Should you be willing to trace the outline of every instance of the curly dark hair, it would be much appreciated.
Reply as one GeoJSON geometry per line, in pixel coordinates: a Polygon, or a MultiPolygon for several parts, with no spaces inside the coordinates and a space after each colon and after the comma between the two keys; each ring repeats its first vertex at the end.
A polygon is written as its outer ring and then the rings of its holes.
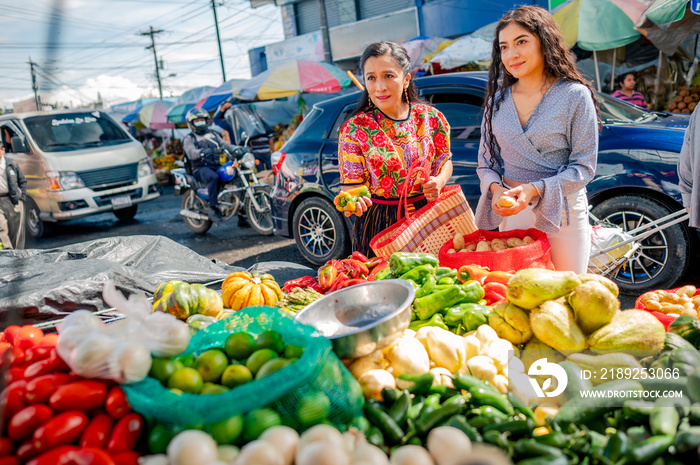
{"type": "MultiPolygon", "coordinates": [[[[410,58],[406,50],[401,45],[391,42],[384,42],[371,43],[363,52],[360,59],[360,69],[364,75],[364,66],[367,59],[374,57],[379,57],[388,54],[392,57],[403,71],[405,75],[409,74],[411,69],[410,58]]],[[[412,78],[407,86],[407,92],[403,94],[402,100],[411,103],[426,103],[419,97],[418,90],[412,78]]],[[[352,116],[367,110],[373,107],[366,88],[362,93],[360,100],[350,115],[352,116]]]]}
{"type": "Polygon", "coordinates": [[[492,169],[497,165],[501,164],[500,155],[492,148],[497,148],[498,144],[493,133],[492,123],[493,113],[498,110],[504,98],[505,90],[519,80],[507,72],[502,62],[499,41],[500,32],[508,25],[515,23],[526,29],[540,40],[541,50],[545,63],[544,72],[546,81],[560,80],[577,82],[585,86],[589,89],[597,113],[597,104],[593,88],[576,67],[574,54],[567,48],[562,34],[549,11],[538,6],[527,5],[509,11],[502,17],[496,26],[492,49],[492,59],[488,74],[487,92],[484,102],[484,119],[485,133],[481,135],[488,138],[489,145],[492,149],[490,155],[490,165],[492,169]],[[496,95],[500,88],[500,94],[496,95]]]}

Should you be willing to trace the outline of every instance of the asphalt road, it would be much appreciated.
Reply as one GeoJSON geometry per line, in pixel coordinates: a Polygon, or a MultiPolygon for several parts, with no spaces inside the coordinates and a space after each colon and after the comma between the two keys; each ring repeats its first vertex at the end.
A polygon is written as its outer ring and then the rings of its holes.
{"type": "Polygon", "coordinates": [[[33,240],[27,247],[44,249],[58,247],[74,243],[115,236],[146,235],[163,235],[207,257],[215,258],[230,264],[247,268],[257,262],[276,261],[287,261],[312,266],[298,251],[293,240],[273,235],[269,236],[260,236],[250,227],[238,228],[236,218],[213,226],[205,235],[197,235],[189,230],[179,214],[181,198],[174,196],[172,186],[166,186],[161,197],[153,201],[139,204],[139,211],[133,220],[121,222],[111,213],[100,214],[72,221],[53,224],[51,232],[45,237],[33,240]]]}

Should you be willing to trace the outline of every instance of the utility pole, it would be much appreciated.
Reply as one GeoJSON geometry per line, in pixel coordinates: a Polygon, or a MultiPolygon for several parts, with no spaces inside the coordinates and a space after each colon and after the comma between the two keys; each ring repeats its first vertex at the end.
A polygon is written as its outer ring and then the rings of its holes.
{"type": "Polygon", "coordinates": [[[211,6],[213,11],[215,28],[216,32],[218,46],[220,58],[221,69],[223,81],[224,82],[226,81],[226,77],[222,49],[217,17],[216,6],[215,0],[211,0],[211,6]]]}
{"type": "Polygon", "coordinates": [[[319,11],[320,17],[320,26],[322,37],[324,53],[324,61],[327,63],[332,64],[332,57],[331,53],[329,33],[327,23],[327,17],[325,7],[325,0],[318,0],[319,11]]]}
{"type": "Polygon", "coordinates": [[[151,40],[151,46],[145,48],[153,50],[155,65],[156,77],[158,85],[159,95],[161,101],[163,97],[161,81],[159,71],[159,65],[156,50],[155,42],[154,38],[155,34],[165,32],[162,30],[154,30],[151,25],[149,31],[140,33],[140,35],[145,36],[150,36],[151,40]]]}
{"type": "Polygon", "coordinates": [[[30,68],[32,83],[32,88],[34,93],[35,99],[36,110],[38,111],[40,110],[39,105],[38,88],[36,80],[36,73],[34,67],[38,65],[31,60],[31,57],[28,57],[29,61],[27,62],[30,64],[30,68]]]}

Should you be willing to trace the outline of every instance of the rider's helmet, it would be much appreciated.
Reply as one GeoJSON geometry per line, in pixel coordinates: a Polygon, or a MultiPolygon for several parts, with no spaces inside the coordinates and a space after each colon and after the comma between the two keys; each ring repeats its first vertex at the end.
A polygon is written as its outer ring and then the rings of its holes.
{"type": "Polygon", "coordinates": [[[186,116],[186,120],[187,124],[192,131],[196,134],[205,134],[211,125],[211,118],[208,112],[201,108],[193,108],[187,112],[186,116]]]}

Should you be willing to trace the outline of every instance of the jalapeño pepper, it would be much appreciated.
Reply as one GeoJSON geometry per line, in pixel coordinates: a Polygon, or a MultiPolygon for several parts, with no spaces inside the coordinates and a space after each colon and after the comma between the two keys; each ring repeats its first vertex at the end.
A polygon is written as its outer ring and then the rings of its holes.
{"type": "Polygon", "coordinates": [[[634,445],[629,449],[626,455],[627,463],[642,464],[649,463],[664,454],[673,443],[675,438],[672,436],[661,435],[659,436],[653,436],[634,445]]]}
{"type": "Polygon", "coordinates": [[[535,420],[535,416],[533,410],[525,404],[522,400],[512,393],[508,391],[507,397],[510,402],[514,408],[516,412],[522,413],[525,417],[530,419],[535,420]]]}
{"type": "Polygon", "coordinates": [[[338,211],[344,212],[345,211],[356,212],[356,204],[360,197],[369,197],[369,191],[367,186],[365,185],[340,192],[334,199],[334,203],[338,211]]]}
{"type": "Polygon", "coordinates": [[[453,285],[447,289],[430,294],[414,300],[413,309],[421,320],[427,320],[441,310],[454,305],[458,302],[467,297],[467,294],[461,286],[457,285],[453,285]]]}
{"type": "Polygon", "coordinates": [[[391,416],[390,416],[378,405],[370,401],[364,404],[364,411],[365,415],[372,425],[377,426],[383,434],[385,440],[393,444],[398,443],[404,435],[403,431],[394,420],[391,416]]]}
{"type": "Polygon", "coordinates": [[[396,400],[388,411],[389,416],[391,416],[399,426],[402,426],[406,421],[408,415],[408,411],[411,405],[411,398],[408,390],[404,390],[401,394],[396,400]]]}
{"type": "Polygon", "coordinates": [[[467,422],[466,418],[462,415],[455,415],[449,421],[448,425],[456,428],[460,430],[466,434],[472,442],[482,442],[482,437],[478,430],[467,422]]]}
{"type": "Polygon", "coordinates": [[[433,326],[441,328],[446,330],[450,330],[449,329],[444,320],[441,314],[435,313],[430,319],[424,320],[418,320],[412,321],[409,325],[409,329],[416,331],[421,328],[425,326],[433,326]]]}
{"type": "Polygon", "coordinates": [[[614,462],[616,462],[620,459],[625,456],[629,443],[627,435],[624,431],[619,430],[610,436],[604,450],[604,456],[614,462]]]}
{"type": "Polygon", "coordinates": [[[389,261],[391,270],[395,275],[399,276],[418,266],[428,264],[438,268],[439,264],[437,257],[435,255],[424,253],[402,252],[396,252],[391,255],[389,261]]]}
{"type": "Polygon", "coordinates": [[[417,284],[421,285],[425,283],[426,279],[430,276],[434,276],[435,268],[429,264],[420,265],[402,274],[399,278],[413,281],[417,284]]]}
{"type": "Polygon", "coordinates": [[[415,429],[418,434],[423,435],[427,433],[441,423],[447,420],[460,412],[463,407],[463,402],[461,403],[452,403],[444,405],[441,407],[418,418],[414,425],[415,429]]]}
{"type": "Polygon", "coordinates": [[[415,298],[419,298],[432,293],[436,284],[436,276],[430,275],[424,282],[422,286],[415,292],[415,298]]]}
{"type": "Polygon", "coordinates": [[[434,380],[433,375],[429,373],[419,375],[413,374],[409,374],[405,373],[398,376],[398,379],[408,381],[414,383],[407,389],[410,393],[418,395],[423,395],[428,393],[432,385],[434,380]]]}

